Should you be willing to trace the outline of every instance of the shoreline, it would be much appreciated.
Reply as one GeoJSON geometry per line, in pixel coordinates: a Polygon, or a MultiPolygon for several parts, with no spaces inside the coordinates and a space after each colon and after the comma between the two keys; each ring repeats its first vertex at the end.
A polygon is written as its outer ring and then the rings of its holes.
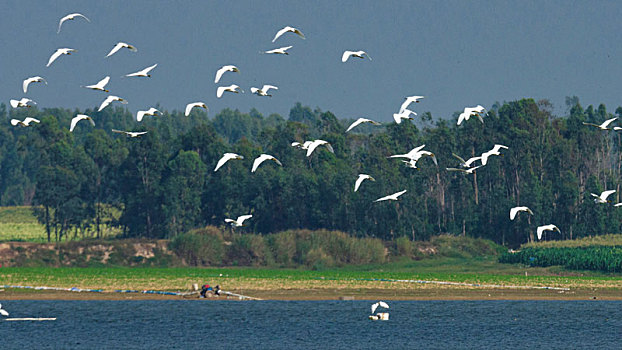
{"type": "MultiPolygon", "coordinates": [[[[229,292],[263,300],[282,301],[311,301],[334,300],[377,300],[430,301],[436,300],[440,301],[517,300],[541,300],[560,301],[583,300],[611,300],[622,301],[622,291],[617,289],[572,289],[568,291],[544,290],[522,290],[495,288],[466,289],[462,288],[429,288],[413,291],[378,289],[322,289],[300,290],[296,289],[254,290],[229,290],[229,292]]],[[[0,292],[0,300],[190,300],[209,301],[222,300],[239,301],[237,297],[221,295],[204,298],[198,298],[198,293],[193,295],[170,295],[135,293],[119,293],[111,291],[97,292],[77,292],[63,291],[6,289],[0,292]]]]}

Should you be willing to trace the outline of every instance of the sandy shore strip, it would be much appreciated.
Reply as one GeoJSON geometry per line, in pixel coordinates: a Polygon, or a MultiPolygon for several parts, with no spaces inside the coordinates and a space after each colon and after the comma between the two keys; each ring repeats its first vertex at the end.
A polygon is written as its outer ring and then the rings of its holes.
{"type": "MultiPolygon", "coordinates": [[[[482,288],[421,288],[412,290],[379,288],[358,288],[354,289],[342,288],[333,289],[329,288],[305,289],[267,289],[255,290],[251,289],[237,290],[228,290],[229,292],[266,300],[416,300],[622,300],[622,290],[616,289],[572,289],[568,291],[520,289],[482,288]]],[[[198,293],[186,295],[170,295],[135,293],[118,293],[111,291],[95,292],[80,292],[41,290],[6,289],[0,292],[0,300],[198,300],[202,301],[213,300],[240,300],[236,297],[223,295],[202,299],[198,299],[198,293]]]]}

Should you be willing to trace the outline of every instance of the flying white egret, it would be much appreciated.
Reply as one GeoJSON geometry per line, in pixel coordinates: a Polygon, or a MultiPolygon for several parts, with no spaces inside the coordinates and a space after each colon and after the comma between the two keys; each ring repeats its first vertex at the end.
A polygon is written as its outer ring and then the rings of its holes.
{"type": "Polygon", "coordinates": [[[21,121],[17,119],[11,119],[10,123],[14,126],[16,126],[18,125],[22,127],[29,127],[31,122],[36,123],[40,123],[40,120],[31,117],[27,117],[22,121],[21,121]]]}
{"type": "Polygon", "coordinates": [[[112,132],[116,133],[120,133],[125,134],[130,137],[134,138],[139,137],[147,133],[147,131],[136,132],[128,131],[124,131],[120,130],[112,129],[112,132]]]}
{"type": "Polygon", "coordinates": [[[616,190],[606,190],[608,191],[604,191],[599,195],[592,193],[590,194],[594,197],[597,197],[593,200],[597,203],[607,203],[609,202],[607,199],[610,195],[616,192],[616,190]]]}
{"type": "Polygon", "coordinates": [[[509,216],[510,216],[510,220],[514,220],[517,214],[517,213],[522,211],[527,212],[532,215],[534,215],[533,213],[528,207],[524,206],[518,206],[510,209],[509,216]]]}
{"type": "Polygon", "coordinates": [[[332,153],[334,153],[334,150],[332,146],[327,141],[319,139],[316,139],[308,144],[307,149],[306,156],[309,157],[317,147],[321,145],[325,145],[328,150],[332,153]]]}
{"type": "Polygon", "coordinates": [[[24,93],[27,93],[27,90],[30,83],[37,82],[44,82],[47,86],[47,81],[43,78],[39,76],[35,76],[25,79],[23,82],[23,89],[24,93]]]}
{"type": "Polygon", "coordinates": [[[158,109],[151,107],[150,109],[146,110],[142,110],[137,112],[136,120],[139,122],[142,121],[143,117],[146,116],[152,116],[161,115],[162,113],[158,109]]]}
{"type": "Polygon", "coordinates": [[[354,192],[358,192],[357,191],[363,181],[366,180],[375,181],[375,180],[372,176],[365,174],[359,174],[354,187],[354,192]]]}
{"type": "Polygon", "coordinates": [[[109,92],[109,90],[106,90],[105,87],[108,83],[110,79],[110,76],[106,76],[105,78],[101,79],[98,83],[91,85],[86,86],[82,86],[82,87],[90,89],[97,90],[105,92],[109,92]]]}
{"type": "Polygon", "coordinates": [[[269,54],[279,54],[288,55],[290,54],[286,51],[293,47],[294,46],[285,46],[287,47],[283,47],[265,51],[262,53],[269,54]]]}
{"type": "Polygon", "coordinates": [[[402,162],[406,164],[409,168],[418,169],[420,169],[416,166],[417,160],[411,159],[409,160],[402,160],[402,162]]]}
{"type": "Polygon", "coordinates": [[[403,119],[407,119],[412,120],[415,118],[411,117],[411,114],[415,116],[418,114],[415,112],[406,108],[404,110],[399,112],[400,113],[394,113],[393,116],[394,119],[397,124],[400,124],[402,120],[403,119]]]}
{"type": "Polygon", "coordinates": [[[111,103],[114,101],[118,101],[122,103],[123,104],[127,104],[128,102],[124,100],[124,99],[117,96],[111,95],[110,95],[102,102],[98,110],[99,111],[103,110],[106,107],[111,103]]]}
{"type": "Polygon", "coordinates": [[[481,158],[482,165],[486,165],[487,163],[488,158],[493,155],[497,155],[497,156],[501,155],[500,150],[503,149],[508,149],[508,147],[503,145],[497,144],[496,143],[492,149],[486,152],[482,153],[481,158]]]}
{"type": "Polygon", "coordinates": [[[18,100],[12,99],[10,100],[10,104],[12,108],[26,107],[27,108],[31,107],[32,106],[28,103],[37,104],[36,102],[32,100],[25,97],[21,98],[23,99],[18,100]]]}
{"type": "Polygon", "coordinates": [[[250,89],[251,93],[256,94],[259,96],[265,96],[272,97],[272,95],[268,94],[268,91],[271,89],[278,90],[278,87],[277,87],[273,85],[266,85],[268,84],[264,85],[263,84],[262,88],[251,87],[250,89]]]}
{"type": "Polygon", "coordinates": [[[6,310],[2,309],[2,305],[0,303],[0,315],[5,316],[9,316],[9,314],[6,310]]]}
{"type": "Polygon", "coordinates": [[[224,73],[228,71],[235,72],[239,73],[240,72],[238,68],[234,65],[226,65],[217,70],[215,77],[214,83],[218,83],[224,73]]]}
{"type": "Polygon", "coordinates": [[[420,146],[416,147],[407,153],[405,154],[399,154],[390,156],[387,158],[406,158],[410,160],[414,160],[415,162],[421,158],[423,156],[431,156],[436,165],[437,161],[435,155],[431,152],[422,150],[425,146],[425,144],[420,146]]]}
{"type": "Polygon", "coordinates": [[[193,108],[198,107],[206,109],[206,111],[210,111],[209,110],[207,106],[204,102],[194,102],[186,105],[185,110],[185,116],[189,116],[190,113],[193,108]]]}
{"type": "Polygon", "coordinates": [[[359,118],[349,126],[346,131],[347,132],[354,128],[355,127],[363,123],[367,123],[378,126],[383,124],[377,122],[370,119],[364,118],[359,118]]]}
{"type": "Polygon", "coordinates": [[[49,67],[59,56],[64,55],[71,55],[71,52],[77,52],[77,50],[69,48],[59,48],[51,55],[47,64],[46,63],[46,67],[49,67]]]}
{"type": "Polygon", "coordinates": [[[88,21],[89,23],[90,21],[87,17],[80,13],[72,13],[65,16],[60,19],[58,27],[57,34],[60,33],[62,24],[66,21],[69,20],[73,20],[77,17],[81,17],[88,21]]]}
{"type": "Polygon", "coordinates": [[[380,301],[371,305],[371,313],[373,314],[375,311],[379,306],[385,308],[389,308],[389,306],[386,302],[380,301]]]}
{"type": "Polygon", "coordinates": [[[477,169],[483,166],[484,165],[481,165],[477,166],[465,169],[461,168],[446,168],[447,171],[458,171],[463,172],[467,174],[473,174],[475,171],[477,169]]]}
{"type": "Polygon", "coordinates": [[[285,33],[290,32],[294,33],[301,37],[303,39],[305,39],[305,37],[303,33],[298,29],[290,26],[287,26],[278,31],[272,41],[273,42],[275,42],[279,37],[285,33]]]}
{"type": "Polygon", "coordinates": [[[82,120],[89,120],[93,127],[94,125],[95,127],[95,123],[91,117],[87,115],[81,114],[77,114],[77,116],[73,118],[72,118],[70,126],[70,132],[74,132],[73,131],[77,123],[82,120]]]}
{"type": "Polygon", "coordinates": [[[139,71],[125,75],[125,77],[151,77],[151,74],[148,73],[155,68],[159,64],[154,64],[139,71]]]}
{"type": "MultiPolygon", "coordinates": [[[[617,119],[619,118],[617,117],[613,118],[612,118],[605,121],[601,124],[590,123],[588,122],[583,122],[584,125],[587,125],[594,126],[602,130],[610,130],[612,129],[608,127],[609,125],[610,124],[617,119]]],[[[615,130],[617,127],[613,129],[615,130]]]]}
{"type": "Polygon", "coordinates": [[[465,161],[465,160],[456,154],[454,153],[451,154],[460,161],[460,166],[466,168],[470,168],[472,163],[473,164],[476,161],[481,160],[482,157],[480,156],[472,157],[465,161]]]}
{"type": "Polygon", "coordinates": [[[551,225],[546,225],[537,227],[537,235],[538,239],[541,239],[543,231],[556,231],[560,233],[561,235],[561,231],[553,224],[549,224],[551,225]]]}
{"type": "Polygon", "coordinates": [[[371,62],[372,59],[366,52],[361,50],[359,51],[350,51],[346,50],[342,55],[342,62],[344,63],[351,57],[355,57],[359,58],[364,59],[364,56],[367,56],[371,62]]]}
{"type": "Polygon", "coordinates": [[[382,197],[374,201],[375,202],[377,202],[389,200],[397,201],[399,196],[400,196],[406,192],[408,191],[406,190],[404,190],[399,192],[383,197],[382,197]]]}
{"type": "Polygon", "coordinates": [[[275,162],[280,166],[282,166],[282,163],[277,159],[274,156],[266,154],[262,154],[254,160],[251,172],[255,172],[260,165],[265,161],[267,160],[271,160],[275,162]]]}
{"type": "Polygon", "coordinates": [[[239,227],[244,226],[243,222],[248,219],[252,217],[251,213],[247,215],[244,215],[240,216],[235,220],[227,218],[224,221],[227,223],[231,224],[231,226],[239,227]]]}
{"type": "Polygon", "coordinates": [[[313,141],[306,141],[303,143],[297,142],[293,142],[292,141],[291,146],[305,150],[307,150],[309,146],[313,141]]]}
{"type": "Polygon", "coordinates": [[[411,103],[419,103],[422,98],[423,100],[424,96],[408,96],[410,97],[405,97],[405,101],[402,104],[399,111],[401,113],[400,114],[404,112],[411,103]]]}
{"type": "Polygon", "coordinates": [[[407,164],[411,168],[417,168],[416,163],[421,157],[426,156],[430,156],[435,164],[438,165],[437,159],[433,153],[428,151],[423,150],[419,150],[415,151],[417,148],[421,148],[423,146],[419,146],[406,154],[394,155],[388,158],[406,158],[409,160],[403,162],[407,164]]]}
{"type": "Polygon", "coordinates": [[[475,107],[465,107],[463,112],[459,115],[457,123],[457,125],[460,125],[463,121],[468,120],[472,116],[477,116],[479,120],[483,123],[484,123],[484,121],[481,115],[481,113],[485,110],[483,106],[479,105],[475,107]]]}
{"type": "Polygon", "coordinates": [[[224,153],[224,154],[217,163],[216,168],[215,166],[214,173],[228,161],[234,159],[244,159],[244,157],[235,153],[224,153]]]}
{"type": "Polygon", "coordinates": [[[240,92],[244,93],[244,92],[238,85],[234,84],[233,84],[229,86],[222,86],[217,88],[217,98],[221,98],[224,92],[227,91],[235,93],[239,93],[240,92]],[[238,90],[239,88],[239,92],[238,90]]]}
{"type": "Polygon", "coordinates": [[[138,51],[137,48],[132,45],[128,44],[124,42],[118,42],[111,50],[106,56],[107,57],[109,57],[114,54],[122,48],[127,48],[131,51],[133,52],[137,52],[138,51]]]}

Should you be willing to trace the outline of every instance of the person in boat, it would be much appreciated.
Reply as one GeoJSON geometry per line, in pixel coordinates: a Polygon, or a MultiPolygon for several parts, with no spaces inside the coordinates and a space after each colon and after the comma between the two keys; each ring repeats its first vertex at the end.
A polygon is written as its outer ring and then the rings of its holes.
{"type": "Polygon", "coordinates": [[[208,292],[213,292],[213,289],[209,284],[205,283],[201,288],[200,297],[205,299],[207,291],[208,292]]]}
{"type": "Polygon", "coordinates": [[[220,285],[216,285],[214,288],[214,294],[218,296],[220,296],[220,292],[221,290],[219,286],[220,285]]]}

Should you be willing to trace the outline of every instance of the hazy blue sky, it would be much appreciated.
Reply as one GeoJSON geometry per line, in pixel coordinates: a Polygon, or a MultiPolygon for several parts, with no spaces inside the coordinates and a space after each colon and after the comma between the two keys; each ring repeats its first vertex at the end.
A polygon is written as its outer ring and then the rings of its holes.
{"type": "Polygon", "coordinates": [[[467,106],[481,104],[489,108],[495,101],[509,101],[527,97],[551,99],[560,114],[565,111],[564,96],[578,95],[583,105],[605,103],[610,111],[621,105],[622,49],[622,1],[231,1],[23,1],[2,0],[0,4],[2,45],[0,52],[0,98],[7,106],[9,99],[26,96],[38,102],[40,107],[97,107],[108,94],[81,88],[110,74],[110,93],[126,98],[132,112],[159,104],[166,110],[183,109],[186,103],[202,100],[208,104],[211,116],[226,107],[248,112],[253,106],[265,115],[278,113],[286,117],[295,102],[331,111],[341,118],[367,117],[383,121],[390,121],[406,95],[423,95],[427,97],[414,109],[418,112],[430,111],[436,117],[448,117],[467,106]],[[227,63],[237,65],[242,73],[227,73],[219,85],[239,84],[246,94],[227,94],[219,100],[215,95],[217,85],[213,83],[216,70],[227,63]],[[262,86],[265,82],[280,87],[271,99],[250,95],[249,86],[262,86]],[[345,64],[340,61],[343,50],[366,50],[374,61],[353,59],[345,64]],[[59,47],[77,48],[75,55],[61,57],[48,68],[44,67],[50,55],[59,47]],[[271,43],[275,32],[287,25],[297,27],[307,36],[305,41],[290,33],[271,43]],[[91,24],[80,19],[65,22],[60,34],[56,33],[59,19],[71,12],[81,12],[91,19],[91,24]],[[138,47],[137,54],[124,50],[108,58],[103,58],[118,40],[138,47]],[[120,78],[125,74],[139,70],[158,62],[151,78],[120,78]],[[45,77],[50,85],[34,84],[24,95],[21,80],[36,75],[45,77]],[[261,55],[260,51],[293,44],[289,56],[261,55]]]}

